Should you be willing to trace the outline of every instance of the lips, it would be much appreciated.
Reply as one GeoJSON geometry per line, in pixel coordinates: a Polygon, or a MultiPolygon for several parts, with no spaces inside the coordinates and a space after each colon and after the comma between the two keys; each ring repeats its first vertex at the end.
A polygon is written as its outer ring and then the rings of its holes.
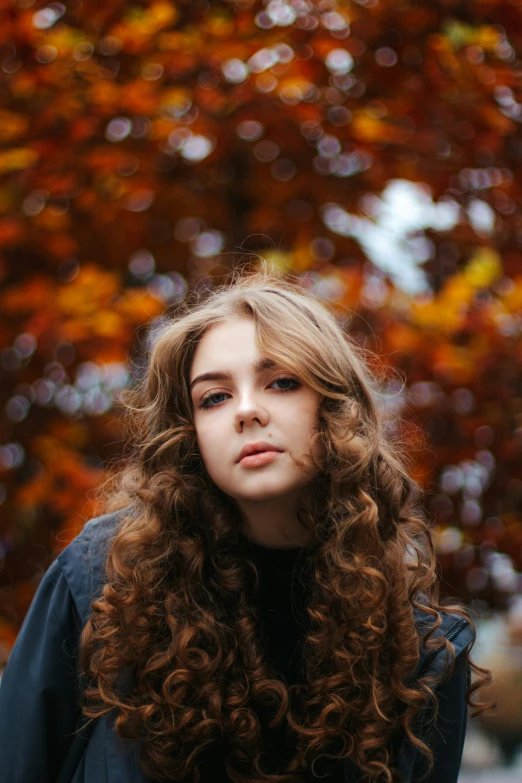
{"type": "Polygon", "coordinates": [[[278,448],[267,442],[260,441],[258,442],[247,444],[243,447],[238,457],[237,462],[242,461],[240,460],[249,455],[266,451],[273,451],[280,452],[284,450],[278,448]]]}

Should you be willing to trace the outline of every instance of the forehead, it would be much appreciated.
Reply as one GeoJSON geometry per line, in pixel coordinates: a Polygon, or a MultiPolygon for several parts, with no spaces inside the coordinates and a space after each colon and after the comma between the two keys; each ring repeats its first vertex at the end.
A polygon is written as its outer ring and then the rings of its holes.
{"type": "Polygon", "coordinates": [[[200,371],[211,369],[222,369],[221,365],[226,363],[227,366],[239,365],[246,361],[250,361],[261,356],[256,341],[254,320],[246,317],[240,318],[238,317],[213,326],[203,335],[196,348],[192,361],[190,374],[191,378],[200,371]]]}

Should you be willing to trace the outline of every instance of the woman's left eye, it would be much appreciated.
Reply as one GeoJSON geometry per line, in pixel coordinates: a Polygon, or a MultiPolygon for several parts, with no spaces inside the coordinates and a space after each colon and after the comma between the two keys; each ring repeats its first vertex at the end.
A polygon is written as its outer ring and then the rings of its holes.
{"type": "Polygon", "coordinates": [[[291,377],[282,376],[274,380],[273,383],[277,383],[281,381],[286,382],[290,382],[291,384],[295,384],[295,386],[291,386],[291,388],[284,388],[279,390],[282,391],[290,391],[296,388],[300,385],[298,381],[295,379],[291,377]]]}
{"type": "MultiPolygon", "coordinates": [[[[301,386],[300,382],[295,378],[286,376],[282,376],[275,379],[270,385],[282,382],[291,384],[289,387],[280,388],[275,390],[283,393],[293,391],[301,386]]],[[[212,402],[215,397],[219,397],[226,396],[226,393],[222,392],[215,392],[217,393],[212,393],[203,398],[199,406],[202,409],[210,409],[219,405],[222,401],[212,402]]]]}

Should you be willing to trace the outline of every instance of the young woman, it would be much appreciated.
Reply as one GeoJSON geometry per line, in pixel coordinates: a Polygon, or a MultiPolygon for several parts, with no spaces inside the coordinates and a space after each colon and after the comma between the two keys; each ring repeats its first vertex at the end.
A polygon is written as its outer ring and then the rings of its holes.
{"type": "Polygon", "coordinates": [[[488,706],[471,702],[470,695],[490,680],[490,674],[469,659],[476,632],[463,607],[441,604],[429,527],[419,507],[419,491],[406,471],[386,413],[385,398],[361,351],[326,305],[296,284],[271,276],[263,267],[254,275],[234,275],[222,288],[187,301],[154,338],[144,376],[125,400],[133,452],[101,489],[105,514],[87,522],[81,534],[58,556],[42,580],[11,655],[0,690],[0,770],[5,783],[135,783],[188,780],[204,783],[323,780],[341,783],[363,780],[447,783],[457,782],[469,703],[477,714],[488,706]]]}

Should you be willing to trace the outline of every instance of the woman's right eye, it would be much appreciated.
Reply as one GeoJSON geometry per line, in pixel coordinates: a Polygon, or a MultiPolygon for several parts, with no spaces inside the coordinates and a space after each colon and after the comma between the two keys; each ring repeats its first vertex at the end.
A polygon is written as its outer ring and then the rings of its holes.
{"type": "Polygon", "coordinates": [[[202,399],[198,407],[201,409],[209,409],[214,407],[220,402],[213,404],[207,404],[207,401],[209,401],[216,397],[222,396],[226,396],[226,394],[222,392],[217,393],[213,393],[206,396],[202,399]]]}

